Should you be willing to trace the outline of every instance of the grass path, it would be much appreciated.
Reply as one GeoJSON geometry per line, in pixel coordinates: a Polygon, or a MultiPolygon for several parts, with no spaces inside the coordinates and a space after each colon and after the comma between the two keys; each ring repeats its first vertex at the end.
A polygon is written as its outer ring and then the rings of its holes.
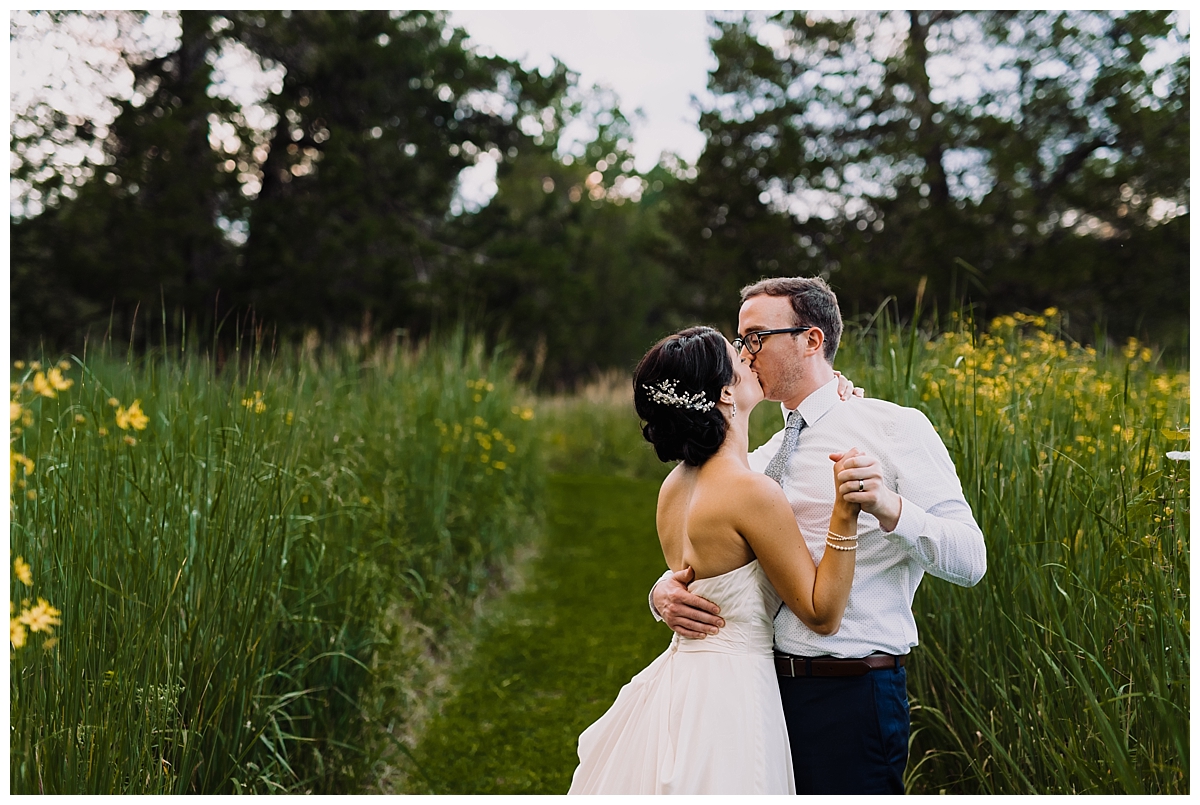
{"type": "Polygon", "coordinates": [[[666,647],[671,636],[666,627],[653,621],[646,607],[646,591],[665,566],[654,529],[654,508],[659,483],[608,478],[555,476],[548,482],[546,536],[540,554],[527,571],[525,586],[501,600],[485,619],[474,655],[452,680],[454,695],[431,721],[413,755],[417,768],[408,775],[410,793],[463,794],[562,794],[567,790],[576,762],[577,735],[608,708],[622,685],[666,647]]]}

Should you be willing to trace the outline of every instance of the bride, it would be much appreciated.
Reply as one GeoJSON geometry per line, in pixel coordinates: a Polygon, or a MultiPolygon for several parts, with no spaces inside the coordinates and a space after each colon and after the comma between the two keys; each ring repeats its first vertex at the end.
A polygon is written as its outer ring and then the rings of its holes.
{"type": "MultiPolygon", "coordinates": [[[[718,604],[725,624],[719,633],[699,641],[675,635],[668,649],[622,688],[610,710],[581,734],[570,794],[782,794],[795,792],[789,744],[773,662],[773,619],[783,602],[813,631],[831,635],[838,630],[853,580],[859,507],[837,495],[819,568],[815,566],[779,483],[748,467],[748,414],[764,395],[756,376],[719,331],[695,326],[663,339],[645,355],[634,374],[635,406],[644,423],[643,433],[662,461],[680,461],[661,486],[656,525],[665,558],[672,571],[691,567],[696,574],[690,590],[718,604]]],[[[829,456],[835,476],[856,449],[829,456]]]]}

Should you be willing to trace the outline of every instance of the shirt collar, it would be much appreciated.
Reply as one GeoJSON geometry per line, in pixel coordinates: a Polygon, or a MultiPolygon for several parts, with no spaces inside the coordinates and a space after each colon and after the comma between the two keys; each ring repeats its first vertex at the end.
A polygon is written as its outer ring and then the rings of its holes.
{"type": "MultiPolygon", "coordinates": [[[[835,377],[827,383],[808,395],[795,410],[799,411],[807,426],[812,426],[822,417],[839,401],[838,392],[838,381],[835,377]]],[[[785,422],[792,409],[789,409],[781,403],[782,414],[785,422]]]]}

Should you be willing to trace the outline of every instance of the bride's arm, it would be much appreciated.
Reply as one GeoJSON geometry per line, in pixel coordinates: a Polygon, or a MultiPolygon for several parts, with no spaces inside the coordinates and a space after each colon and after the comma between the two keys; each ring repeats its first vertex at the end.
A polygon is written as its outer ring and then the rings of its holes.
{"type": "MultiPolygon", "coordinates": [[[[806,626],[819,634],[829,635],[837,632],[845,609],[853,579],[857,541],[827,538],[827,547],[818,569],[814,563],[782,489],[771,479],[762,476],[748,480],[745,505],[739,508],[738,530],[750,545],[772,584],[788,606],[806,626]]],[[[828,529],[836,537],[856,536],[859,507],[844,500],[839,489],[828,529]]],[[[852,449],[843,454],[834,466],[835,479],[843,461],[858,453],[852,449]]]]}

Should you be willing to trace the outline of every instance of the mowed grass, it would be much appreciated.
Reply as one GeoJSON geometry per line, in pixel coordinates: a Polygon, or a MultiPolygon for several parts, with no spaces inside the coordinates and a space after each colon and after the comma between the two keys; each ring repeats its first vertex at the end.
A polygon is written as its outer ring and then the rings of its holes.
{"type": "Polygon", "coordinates": [[[553,476],[548,483],[546,529],[537,559],[526,570],[526,585],[500,603],[481,625],[474,653],[454,678],[454,695],[431,722],[409,765],[407,790],[411,793],[462,794],[564,794],[577,761],[576,738],[610,706],[621,686],[669,645],[670,630],[652,619],[646,604],[647,590],[665,566],[654,528],[657,482],[597,477],[553,476]]]}
{"type": "Polygon", "coordinates": [[[222,367],[193,350],[135,360],[110,353],[15,365],[11,410],[11,552],[14,557],[10,715],[10,789],[16,793],[83,794],[285,792],[356,793],[368,785],[378,745],[403,732],[446,631],[457,627],[515,548],[537,531],[542,477],[533,413],[505,363],[459,335],[432,346],[347,343],[275,354],[233,353],[222,367]]]}

